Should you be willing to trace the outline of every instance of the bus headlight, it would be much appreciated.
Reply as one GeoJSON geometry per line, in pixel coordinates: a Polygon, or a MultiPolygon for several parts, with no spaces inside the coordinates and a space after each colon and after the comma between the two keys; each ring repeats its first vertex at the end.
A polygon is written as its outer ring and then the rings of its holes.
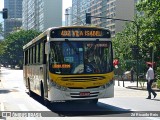
{"type": "Polygon", "coordinates": [[[66,87],[61,86],[56,83],[57,82],[52,81],[51,84],[51,85],[57,89],[64,91],[68,90],[67,89],[66,87]]]}
{"type": "Polygon", "coordinates": [[[105,89],[105,85],[101,85],[103,86],[100,86],[100,89],[105,89]]]}
{"type": "Polygon", "coordinates": [[[113,80],[110,81],[110,82],[106,84],[106,86],[107,88],[111,86],[112,84],[113,86],[113,80]]]}
{"type": "Polygon", "coordinates": [[[55,88],[56,84],[54,81],[53,81],[51,82],[52,86],[54,86],[55,88]]]}
{"type": "Polygon", "coordinates": [[[59,89],[61,89],[61,86],[57,84],[56,83],[56,88],[59,89]]]}
{"type": "Polygon", "coordinates": [[[66,87],[61,86],[61,90],[64,91],[68,90],[67,89],[66,87]]]}

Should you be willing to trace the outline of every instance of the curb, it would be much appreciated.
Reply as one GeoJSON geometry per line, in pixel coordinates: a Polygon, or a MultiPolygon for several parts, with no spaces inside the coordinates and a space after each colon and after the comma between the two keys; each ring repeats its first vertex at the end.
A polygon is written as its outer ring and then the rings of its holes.
{"type": "MultiPolygon", "coordinates": [[[[129,87],[125,87],[129,89],[140,90],[147,91],[147,90],[146,86],[145,88],[138,87],[138,88],[135,86],[127,86],[129,87]]],[[[151,88],[156,92],[160,92],[160,89],[155,88],[151,88]]]]}

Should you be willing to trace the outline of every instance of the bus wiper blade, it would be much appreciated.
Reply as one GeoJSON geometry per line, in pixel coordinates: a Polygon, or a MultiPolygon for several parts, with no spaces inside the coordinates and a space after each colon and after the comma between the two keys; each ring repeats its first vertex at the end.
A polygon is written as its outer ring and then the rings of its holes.
{"type": "Polygon", "coordinates": [[[93,46],[91,48],[93,51],[95,47],[99,41],[99,39],[95,39],[97,40],[94,42],[93,41],[93,46]]]}
{"type": "Polygon", "coordinates": [[[69,47],[73,49],[76,54],[79,54],[79,50],[78,52],[77,49],[72,45],[68,39],[65,39],[66,43],[70,46],[69,47]]]}

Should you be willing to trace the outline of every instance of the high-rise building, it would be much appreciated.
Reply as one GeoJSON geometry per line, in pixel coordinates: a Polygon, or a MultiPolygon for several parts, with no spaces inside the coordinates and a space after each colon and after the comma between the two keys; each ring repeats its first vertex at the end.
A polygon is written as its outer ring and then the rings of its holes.
{"type": "Polygon", "coordinates": [[[50,27],[53,27],[62,26],[62,0],[23,0],[22,7],[23,5],[22,20],[23,25],[22,27],[27,30],[32,29],[38,30],[39,31],[43,31],[50,27]]]}
{"type": "MultiPolygon", "coordinates": [[[[135,2],[138,0],[72,0],[72,6],[73,10],[72,12],[74,16],[72,19],[73,26],[74,25],[80,25],[82,24],[81,20],[82,21],[85,23],[86,14],[87,12],[91,13],[91,16],[103,17],[110,18],[124,19],[129,20],[133,20],[135,13],[135,2]],[[76,16],[78,17],[75,17],[76,16]]],[[[125,22],[111,19],[107,19],[101,18],[91,17],[91,23],[96,26],[108,28],[112,32],[112,36],[114,36],[116,32],[120,32],[125,24],[125,22]]]]}
{"type": "Polygon", "coordinates": [[[7,8],[8,10],[8,19],[5,19],[4,22],[4,37],[5,37],[10,33],[18,28],[20,28],[22,25],[22,0],[4,0],[4,8],[7,8]]]}

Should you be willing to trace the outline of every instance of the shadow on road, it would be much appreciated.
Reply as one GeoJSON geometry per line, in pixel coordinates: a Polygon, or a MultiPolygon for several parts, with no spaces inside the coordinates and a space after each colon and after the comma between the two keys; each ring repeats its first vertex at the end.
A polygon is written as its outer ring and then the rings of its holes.
{"type": "MultiPolygon", "coordinates": [[[[110,105],[99,102],[96,104],[92,104],[81,102],[75,102],[72,101],[68,102],[60,102],[52,103],[48,106],[47,106],[52,112],[57,114],[62,117],[67,116],[114,116],[112,115],[117,116],[115,115],[119,116],[120,114],[125,116],[127,116],[123,114],[130,114],[132,111],[129,109],[125,109],[110,105]]],[[[43,105],[43,104],[39,96],[35,95],[31,97],[34,99],[43,105]]]]}
{"type": "Polygon", "coordinates": [[[0,89],[0,94],[6,94],[10,92],[12,92],[12,91],[5,89],[0,89]]]}
{"type": "Polygon", "coordinates": [[[97,104],[93,104],[81,103],[77,104],[79,103],[59,103],[52,105],[52,107],[50,109],[51,111],[56,113],[60,115],[58,116],[100,116],[98,115],[103,116],[111,116],[121,114],[128,113],[132,112],[129,110],[125,110],[127,109],[120,108],[106,104],[99,102],[97,104]]]}
{"type": "Polygon", "coordinates": [[[12,92],[18,92],[18,90],[16,89],[0,89],[0,94],[6,94],[12,92]]]}
{"type": "Polygon", "coordinates": [[[160,101],[160,99],[150,99],[156,101],[160,101]]]}

